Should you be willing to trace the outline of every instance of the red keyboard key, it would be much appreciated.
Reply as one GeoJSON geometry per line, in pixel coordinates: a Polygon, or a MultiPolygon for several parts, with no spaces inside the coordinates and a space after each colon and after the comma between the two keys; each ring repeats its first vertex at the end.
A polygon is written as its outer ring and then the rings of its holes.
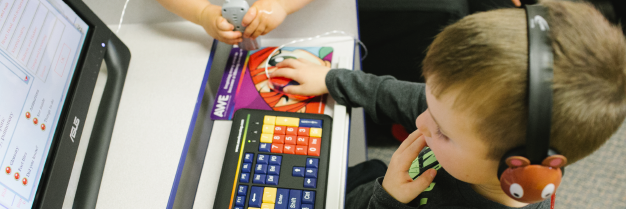
{"type": "Polygon", "coordinates": [[[296,146],[296,145],[285,144],[283,149],[283,153],[288,154],[295,154],[296,146]]]}
{"type": "Polygon", "coordinates": [[[297,135],[297,128],[299,127],[286,127],[286,135],[295,135],[293,136],[297,135]]]}
{"type": "Polygon", "coordinates": [[[274,153],[283,153],[283,144],[272,144],[271,147],[271,152],[274,153]]]}
{"type": "Polygon", "coordinates": [[[299,127],[298,130],[298,136],[309,136],[309,129],[311,128],[307,127],[299,127]]]}
{"type": "Polygon", "coordinates": [[[308,149],[308,155],[311,156],[320,156],[320,148],[315,146],[309,146],[308,149]]]}
{"type": "Polygon", "coordinates": [[[310,137],[309,141],[309,145],[312,146],[321,147],[321,138],[315,137],[310,137]]]}
{"type": "Polygon", "coordinates": [[[284,126],[275,126],[274,130],[274,134],[277,135],[285,135],[286,129],[286,127],[284,126]]]}
{"type": "Polygon", "coordinates": [[[303,136],[298,136],[297,139],[297,145],[308,145],[309,143],[308,144],[309,140],[309,137],[303,136]]]}
{"type": "Polygon", "coordinates": [[[296,151],[295,151],[297,155],[307,155],[307,151],[308,147],[307,146],[297,145],[296,147],[296,151]]]}
{"type": "Polygon", "coordinates": [[[298,143],[296,142],[297,136],[293,135],[286,135],[285,138],[285,144],[290,144],[295,145],[298,143]]]}
{"type": "Polygon", "coordinates": [[[279,144],[284,144],[285,142],[285,135],[274,135],[273,138],[272,143],[279,144]]]}

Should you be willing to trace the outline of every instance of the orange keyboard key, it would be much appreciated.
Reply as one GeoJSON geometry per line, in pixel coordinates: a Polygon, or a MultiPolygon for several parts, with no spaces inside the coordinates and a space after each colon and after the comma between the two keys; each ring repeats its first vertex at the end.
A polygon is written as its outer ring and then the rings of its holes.
{"type": "Polygon", "coordinates": [[[274,129],[274,134],[281,135],[285,135],[285,126],[275,126],[274,129]]]}
{"type": "Polygon", "coordinates": [[[296,142],[297,136],[293,135],[286,135],[285,138],[285,144],[290,144],[295,145],[298,143],[296,142]]]}
{"type": "Polygon", "coordinates": [[[303,136],[298,136],[297,139],[297,145],[308,145],[309,143],[309,137],[303,136]]]}
{"type": "Polygon", "coordinates": [[[295,154],[296,146],[296,145],[285,144],[283,148],[283,153],[288,154],[295,154]]]}
{"type": "Polygon", "coordinates": [[[298,127],[286,127],[286,133],[284,134],[289,135],[297,135],[297,131],[298,127]]]}
{"type": "Polygon", "coordinates": [[[283,153],[283,144],[272,144],[271,147],[271,152],[274,153],[283,153]]]}
{"type": "Polygon", "coordinates": [[[309,136],[309,131],[310,133],[309,129],[311,128],[307,127],[300,127],[299,126],[297,135],[300,136],[309,136]]]}
{"type": "Polygon", "coordinates": [[[310,137],[309,142],[309,146],[312,146],[321,147],[321,138],[315,137],[310,137]]]}
{"type": "Polygon", "coordinates": [[[279,144],[284,144],[285,142],[285,135],[274,135],[273,138],[272,143],[279,144]]]}
{"type": "Polygon", "coordinates": [[[308,147],[307,146],[297,145],[296,147],[296,151],[295,151],[297,155],[307,155],[307,151],[308,147]]]}
{"type": "Polygon", "coordinates": [[[311,156],[320,156],[320,148],[315,146],[312,146],[312,145],[308,147],[308,155],[311,156]]]}

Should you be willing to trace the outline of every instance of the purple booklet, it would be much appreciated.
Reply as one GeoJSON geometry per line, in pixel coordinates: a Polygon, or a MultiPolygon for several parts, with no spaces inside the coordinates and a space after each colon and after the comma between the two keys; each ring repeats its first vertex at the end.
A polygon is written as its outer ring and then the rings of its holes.
{"type": "Polygon", "coordinates": [[[274,91],[267,86],[268,81],[265,71],[266,62],[270,59],[268,69],[270,73],[276,69],[275,64],[285,59],[293,59],[302,58],[320,65],[330,67],[333,52],[333,48],[329,47],[285,47],[279,50],[271,57],[268,55],[277,48],[275,47],[266,47],[258,50],[251,51],[247,51],[237,48],[233,48],[230,53],[224,73],[211,114],[211,120],[230,120],[236,110],[243,108],[269,110],[289,112],[314,113],[323,114],[326,101],[326,95],[303,99],[296,99],[288,97],[282,93],[274,91]]]}

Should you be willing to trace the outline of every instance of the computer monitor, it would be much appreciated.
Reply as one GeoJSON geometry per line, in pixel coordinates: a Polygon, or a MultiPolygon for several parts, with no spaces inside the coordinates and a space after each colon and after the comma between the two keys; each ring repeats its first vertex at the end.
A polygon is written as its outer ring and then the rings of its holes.
{"type": "Polygon", "coordinates": [[[0,166],[2,170],[0,177],[0,208],[60,208],[63,203],[88,109],[90,105],[100,105],[82,171],[77,194],[81,195],[78,205],[86,206],[95,202],[99,188],[113,125],[130,57],[128,49],[81,0],[0,0],[0,166]],[[99,70],[103,59],[107,64],[109,77],[100,104],[90,104],[99,70]]]}

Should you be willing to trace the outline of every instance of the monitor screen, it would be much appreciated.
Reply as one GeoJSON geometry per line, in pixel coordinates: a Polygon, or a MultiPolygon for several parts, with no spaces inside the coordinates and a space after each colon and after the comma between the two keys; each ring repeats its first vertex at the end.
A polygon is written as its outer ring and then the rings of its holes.
{"type": "Polygon", "coordinates": [[[0,0],[0,169],[0,208],[31,208],[33,202],[59,120],[60,114],[64,105],[75,70],[78,58],[82,50],[89,26],[61,0],[0,0]]]}

